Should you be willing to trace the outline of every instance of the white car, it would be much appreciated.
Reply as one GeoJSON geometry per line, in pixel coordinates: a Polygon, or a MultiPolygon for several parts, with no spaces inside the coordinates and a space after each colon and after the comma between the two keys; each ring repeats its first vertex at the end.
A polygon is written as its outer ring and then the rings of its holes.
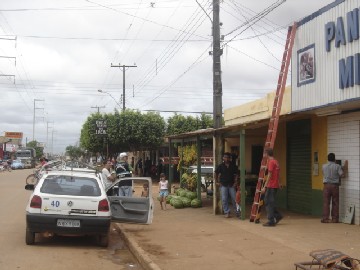
{"type": "Polygon", "coordinates": [[[133,186],[133,192],[132,197],[107,196],[101,178],[101,173],[92,172],[66,171],[50,171],[45,173],[36,185],[30,184],[25,185],[25,189],[29,190],[33,190],[26,208],[26,244],[31,245],[35,243],[35,237],[36,233],[45,233],[52,235],[96,235],[100,246],[107,247],[109,239],[109,230],[111,221],[120,222],[126,222],[144,224],[151,224],[153,216],[153,202],[151,192],[151,179],[142,177],[121,178],[116,180],[109,189],[111,189],[121,181],[126,180],[132,180],[133,186]],[[145,184],[148,184],[148,197],[141,197],[141,190],[145,184]]]}
{"type": "MultiPolygon", "coordinates": [[[[214,168],[211,166],[201,166],[201,187],[203,192],[206,192],[208,187],[213,185],[214,168]]],[[[188,169],[188,173],[198,174],[197,173],[197,166],[190,166],[188,169]]]]}

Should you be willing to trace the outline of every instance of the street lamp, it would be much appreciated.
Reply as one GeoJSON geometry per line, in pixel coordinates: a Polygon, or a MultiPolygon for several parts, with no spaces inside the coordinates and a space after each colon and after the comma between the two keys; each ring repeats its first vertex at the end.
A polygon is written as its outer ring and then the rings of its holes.
{"type": "Polygon", "coordinates": [[[117,100],[108,92],[104,91],[100,89],[98,89],[98,92],[102,93],[107,94],[114,100],[117,105],[121,108],[121,106],[117,100]]]}

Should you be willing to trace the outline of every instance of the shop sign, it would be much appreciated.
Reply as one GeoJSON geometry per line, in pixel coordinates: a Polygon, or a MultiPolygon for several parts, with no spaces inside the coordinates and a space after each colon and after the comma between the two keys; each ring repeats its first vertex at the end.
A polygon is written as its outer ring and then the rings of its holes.
{"type": "MultiPolygon", "coordinates": [[[[325,44],[325,48],[327,52],[331,52],[332,46],[336,49],[343,47],[359,39],[359,10],[360,9],[356,8],[346,14],[345,18],[339,17],[334,21],[326,22],[324,30],[325,44]],[[346,24],[343,22],[346,21],[346,24]]],[[[339,88],[342,89],[352,87],[355,85],[360,85],[360,53],[355,53],[355,54],[339,60],[338,64],[339,66],[339,88]]]]}

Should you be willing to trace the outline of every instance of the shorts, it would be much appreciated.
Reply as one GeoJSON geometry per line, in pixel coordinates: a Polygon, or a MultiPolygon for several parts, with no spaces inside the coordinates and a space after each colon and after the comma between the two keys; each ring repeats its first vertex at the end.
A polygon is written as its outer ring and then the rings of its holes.
{"type": "Polygon", "coordinates": [[[167,189],[165,190],[160,190],[159,194],[161,198],[162,197],[167,197],[168,195],[169,194],[167,189]]]}

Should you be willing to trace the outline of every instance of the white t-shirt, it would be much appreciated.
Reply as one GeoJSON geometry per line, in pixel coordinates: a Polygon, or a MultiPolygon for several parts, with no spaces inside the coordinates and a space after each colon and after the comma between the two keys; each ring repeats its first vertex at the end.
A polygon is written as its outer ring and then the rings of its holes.
{"type": "Polygon", "coordinates": [[[159,182],[160,186],[160,190],[167,190],[168,188],[168,180],[164,180],[166,181],[161,181],[159,182]]]}
{"type": "Polygon", "coordinates": [[[112,183],[112,181],[107,178],[110,176],[111,176],[111,174],[108,169],[104,168],[103,167],[102,172],[103,184],[105,189],[111,185],[112,183]]]}

